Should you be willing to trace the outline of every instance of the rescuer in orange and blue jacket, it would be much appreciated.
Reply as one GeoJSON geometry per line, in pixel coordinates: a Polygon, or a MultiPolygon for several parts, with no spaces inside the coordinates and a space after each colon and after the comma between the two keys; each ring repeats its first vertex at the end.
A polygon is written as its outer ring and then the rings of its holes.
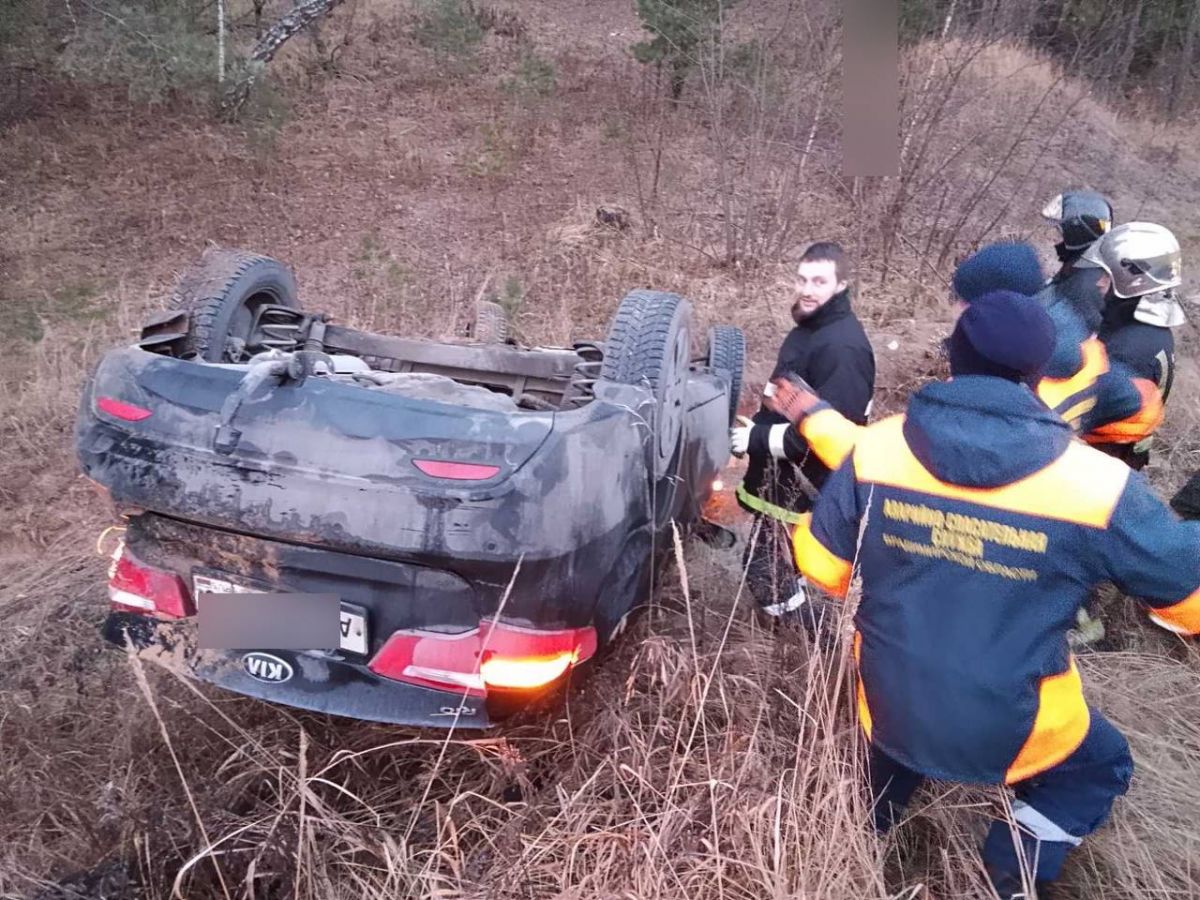
{"type": "MultiPolygon", "coordinates": [[[[949,343],[952,380],[929,384],[911,396],[906,412],[862,429],[853,451],[827,480],[810,518],[794,529],[796,564],[809,580],[842,597],[857,570],[863,592],[854,617],[859,719],[871,743],[870,773],[879,830],[888,829],[923,777],[1012,786],[1023,853],[1043,883],[1057,877],[1068,851],[1104,822],[1116,797],[1125,791],[1134,768],[1125,739],[1085,700],[1066,636],[1091,586],[1107,579],[1147,604],[1158,623],[1184,634],[1200,633],[1200,523],[1181,522],[1152,492],[1141,474],[1085,444],[1022,383],[1039,372],[1054,344],[1054,328],[1042,306],[1022,295],[998,292],[980,298],[961,315],[949,343]]],[[[1002,897],[1017,896],[1023,884],[1019,857],[1007,823],[996,822],[983,844],[985,865],[1002,897]]],[[[768,403],[791,421],[799,419],[810,395],[780,378],[768,403]]]]}
{"type": "Polygon", "coordinates": [[[1063,265],[1038,295],[1056,322],[1060,336],[1056,351],[1045,368],[1039,394],[1083,433],[1085,440],[1139,470],[1149,461],[1149,448],[1171,388],[1174,365],[1174,342],[1169,329],[1184,323],[1183,311],[1173,293],[1181,282],[1179,244],[1169,230],[1152,223],[1131,222],[1113,229],[1113,208],[1107,199],[1094,191],[1076,190],[1057,195],[1042,212],[1059,226],[1062,239],[1055,248],[1063,265]],[[1100,372],[1098,389],[1071,396],[1082,372],[1100,372]],[[1131,412],[1117,417],[1095,407],[1098,399],[1130,405],[1131,412]],[[1077,340],[1063,340],[1073,332],[1077,340]]]}
{"type": "Polygon", "coordinates": [[[1007,290],[1035,297],[1045,306],[1055,327],[1055,347],[1034,385],[1038,396],[1089,442],[1105,443],[1114,439],[1132,442],[1145,441],[1161,423],[1164,398],[1152,380],[1142,377],[1124,360],[1113,359],[1100,333],[1110,278],[1083,257],[1105,233],[1111,223],[1111,207],[1097,193],[1067,192],[1045,209],[1044,215],[1057,208],[1064,241],[1055,247],[1064,266],[1047,283],[1041,284],[1042,271],[1033,247],[1021,242],[1001,242],[986,246],[958,266],[952,279],[956,295],[965,305],[988,291],[1007,290]]]}
{"type": "MultiPolygon", "coordinates": [[[[1031,246],[1022,242],[998,242],[984,247],[956,267],[952,280],[955,295],[963,306],[990,291],[1004,290],[1035,297],[1045,306],[1055,327],[1055,346],[1036,383],[1036,391],[1046,405],[1060,414],[1079,432],[1086,433],[1105,424],[1135,416],[1142,407],[1142,396],[1133,382],[1133,373],[1111,364],[1104,346],[1097,338],[1105,296],[1095,269],[1063,270],[1045,284],[1037,254],[1031,246]]],[[[1066,230],[1076,240],[1080,239],[1073,230],[1066,230]]]]}

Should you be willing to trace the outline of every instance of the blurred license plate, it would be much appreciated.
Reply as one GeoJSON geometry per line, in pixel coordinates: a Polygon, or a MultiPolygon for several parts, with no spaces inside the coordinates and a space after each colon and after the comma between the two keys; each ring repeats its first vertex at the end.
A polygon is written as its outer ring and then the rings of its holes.
{"type": "MultiPolygon", "coordinates": [[[[365,612],[356,611],[343,605],[340,608],[340,649],[347,652],[365,655],[368,651],[368,639],[365,612]]],[[[194,595],[204,592],[211,593],[265,593],[261,589],[235,583],[231,581],[206,575],[194,574],[193,579],[194,595]]]]}

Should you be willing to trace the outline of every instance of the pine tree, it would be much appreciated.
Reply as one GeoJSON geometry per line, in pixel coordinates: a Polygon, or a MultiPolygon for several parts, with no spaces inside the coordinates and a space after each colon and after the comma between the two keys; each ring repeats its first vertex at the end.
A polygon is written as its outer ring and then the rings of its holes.
{"type": "Polygon", "coordinates": [[[680,99],[688,74],[697,63],[702,49],[719,39],[724,11],[734,4],[735,0],[636,0],[636,11],[645,29],[653,36],[631,47],[634,57],[640,62],[668,68],[670,81],[670,94],[675,101],[680,99]]]}

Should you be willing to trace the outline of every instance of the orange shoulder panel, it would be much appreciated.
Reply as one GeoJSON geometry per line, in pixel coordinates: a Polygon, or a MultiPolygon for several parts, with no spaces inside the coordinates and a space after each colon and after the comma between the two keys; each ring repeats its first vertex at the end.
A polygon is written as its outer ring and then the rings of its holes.
{"type": "Polygon", "coordinates": [[[1036,392],[1046,405],[1052,409],[1056,409],[1066,401],[1091,387],[1099,377],[1109,370],[1109,360],[1106,349],[1099,339],[1092,337],[1081,343],[1082,364],[1079,370],[1067,378],[1043,378],[1038,381],[1036,392]]]}
{"type": "Polygon", "coordinates": [[[798,426],[800,432],[812,450],[826,467],[832,470],[838,468],[845,459],[851,454],[858,439],[864,428],[847,419],[835,409],[826,408],[804,418],[798,426]]]}
{"type": "Polygon", "coordinates": [[[859,482],[873,483],[979,505],[984,507],[1099,528],[1106,528],[1131,472],[1125,464],[1078,441],[1072,441],[1065,453],[1042,469],[1019,481],[993,488],[970,488],[941,481],[921,465],[908,446],[903,434],[904,416],[894,416],[864,429],[854,453],[856,475],[859,482]]]}

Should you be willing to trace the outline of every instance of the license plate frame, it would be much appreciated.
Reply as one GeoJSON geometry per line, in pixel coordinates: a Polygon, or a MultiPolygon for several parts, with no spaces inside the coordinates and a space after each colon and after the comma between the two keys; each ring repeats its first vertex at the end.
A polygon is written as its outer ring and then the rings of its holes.
{"type": "MultiPolygon", "coordinates": [[[[365,657],[369,650],[369,636],[368,617],[366,608],[339,600],[339,651],[365,657]]],[[[236,581],[226,575],[207,572],[194,572],[192,578],[193,596],[198,596],[201,592],[212,593],[271,593],[271,589],[266,589],[236,581]]]]}

